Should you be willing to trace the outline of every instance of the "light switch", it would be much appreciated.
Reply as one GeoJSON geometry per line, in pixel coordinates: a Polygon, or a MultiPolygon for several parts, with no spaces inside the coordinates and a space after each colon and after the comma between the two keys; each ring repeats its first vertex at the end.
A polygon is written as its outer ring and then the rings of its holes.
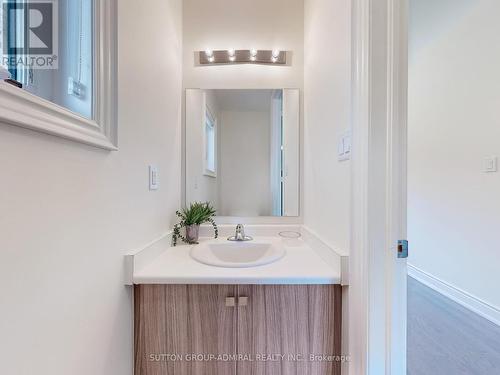
{"type": "Polygon", "coordinates": [[[341,161],[349,160],[351,156],[351,135],[350,131],[345,131],[339,138],[338,147],[337,145],[338,155],[338,160],[341,161]]]}
{"type": "Polygon", "coordinates": [[[149,189],[153,191],[154,190],[158,190],[159,186],[159,179],[158,168],[155,166],[149,166],[149,189]]]}
{"type": "Polygon", "coordinates": [[[346,156],[346,160],[350,158],[351,150],[351,137],[350,132],[349,132],[345,134],[343,139],[344,147],[344,155],[346,156]]]}
{"type": "Polygon", "coordinates": [[[483,169],[485,173],[488,173],[497,172],[497,158],[496,156],[492,156],[484,159],[484,167],[483,169]]]}
{"type": "Polygon", "coordinates": [[[341,137],[338,142],[337,148],[338,154],[338,158],[339,160],[343,160],[344,154],[344,145],[343,140],[341,137]]]}

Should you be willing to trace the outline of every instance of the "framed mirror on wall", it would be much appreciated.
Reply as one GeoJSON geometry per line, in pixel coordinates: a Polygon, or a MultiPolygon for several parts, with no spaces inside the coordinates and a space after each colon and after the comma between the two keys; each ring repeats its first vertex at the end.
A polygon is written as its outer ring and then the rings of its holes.
{"type": "Polygon", "coordinates": [[[217,210],[218,216],[231,217],[299,217],[300,189],[300,138],[299,89],[289,89],[227,90],[223,89],[187,89],[186,95],[185,138],[186,142],[185,165],[185,189],[186,205],[196,201],[210,201],[217,210]]]}
{"type": "Polygon", "coordinates": [[[0,0],[0,121],[60,136],[110,150],[115,150],[117,145],[116,110],[116,0],[0,0]]]}

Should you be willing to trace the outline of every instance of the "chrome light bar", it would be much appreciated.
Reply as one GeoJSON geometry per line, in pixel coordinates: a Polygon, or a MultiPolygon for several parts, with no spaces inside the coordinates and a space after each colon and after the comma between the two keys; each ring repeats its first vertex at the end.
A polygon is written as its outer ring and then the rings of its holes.
{"type": "Polygon", "coordinates": [[[200,65],[218,65],[241,64],[258,64],[281,65],[287,65],[287,59],[288,51],[270,50],[234,50],[214,50],[198,51],[200,65]]]}

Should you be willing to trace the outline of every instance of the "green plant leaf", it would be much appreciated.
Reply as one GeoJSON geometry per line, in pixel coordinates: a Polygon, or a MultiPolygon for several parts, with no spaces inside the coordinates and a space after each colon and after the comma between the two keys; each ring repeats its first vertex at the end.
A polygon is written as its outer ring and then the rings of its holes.
{"type": "Polygon", "coordinates": [[[174,228],[173,242],[174,246],[177,244],[177,240],[180,239],[185,242],[187,242],[185,238],[180,234],[180,228],[182,228],[191,225],[200,225],[206,223],[211,223],[214,229],[215,233],[215,238],[219,237],[218,236],[218,229],[213,218],[217,212],[210,202],[195,202],[190,204],[190,206],[176,212],[176,216],[180,219],[180,222],[175,225],[174,228]]]}

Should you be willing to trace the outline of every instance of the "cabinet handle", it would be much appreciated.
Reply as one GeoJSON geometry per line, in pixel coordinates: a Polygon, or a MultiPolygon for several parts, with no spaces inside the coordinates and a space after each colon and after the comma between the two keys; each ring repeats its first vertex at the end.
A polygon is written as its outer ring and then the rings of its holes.
{"type": "Polygon", "coordinates": [[[248,297],[244,296],[243,297],[239,297],[238,300],[238,306],[242,306],[243,307],[248,305],[248,297]]]}
{"type": "Polygon", "coordinates": [[[235,297],[226,297],[225,300],[225,306],[228,307],[235,307],[235,297]]]}

